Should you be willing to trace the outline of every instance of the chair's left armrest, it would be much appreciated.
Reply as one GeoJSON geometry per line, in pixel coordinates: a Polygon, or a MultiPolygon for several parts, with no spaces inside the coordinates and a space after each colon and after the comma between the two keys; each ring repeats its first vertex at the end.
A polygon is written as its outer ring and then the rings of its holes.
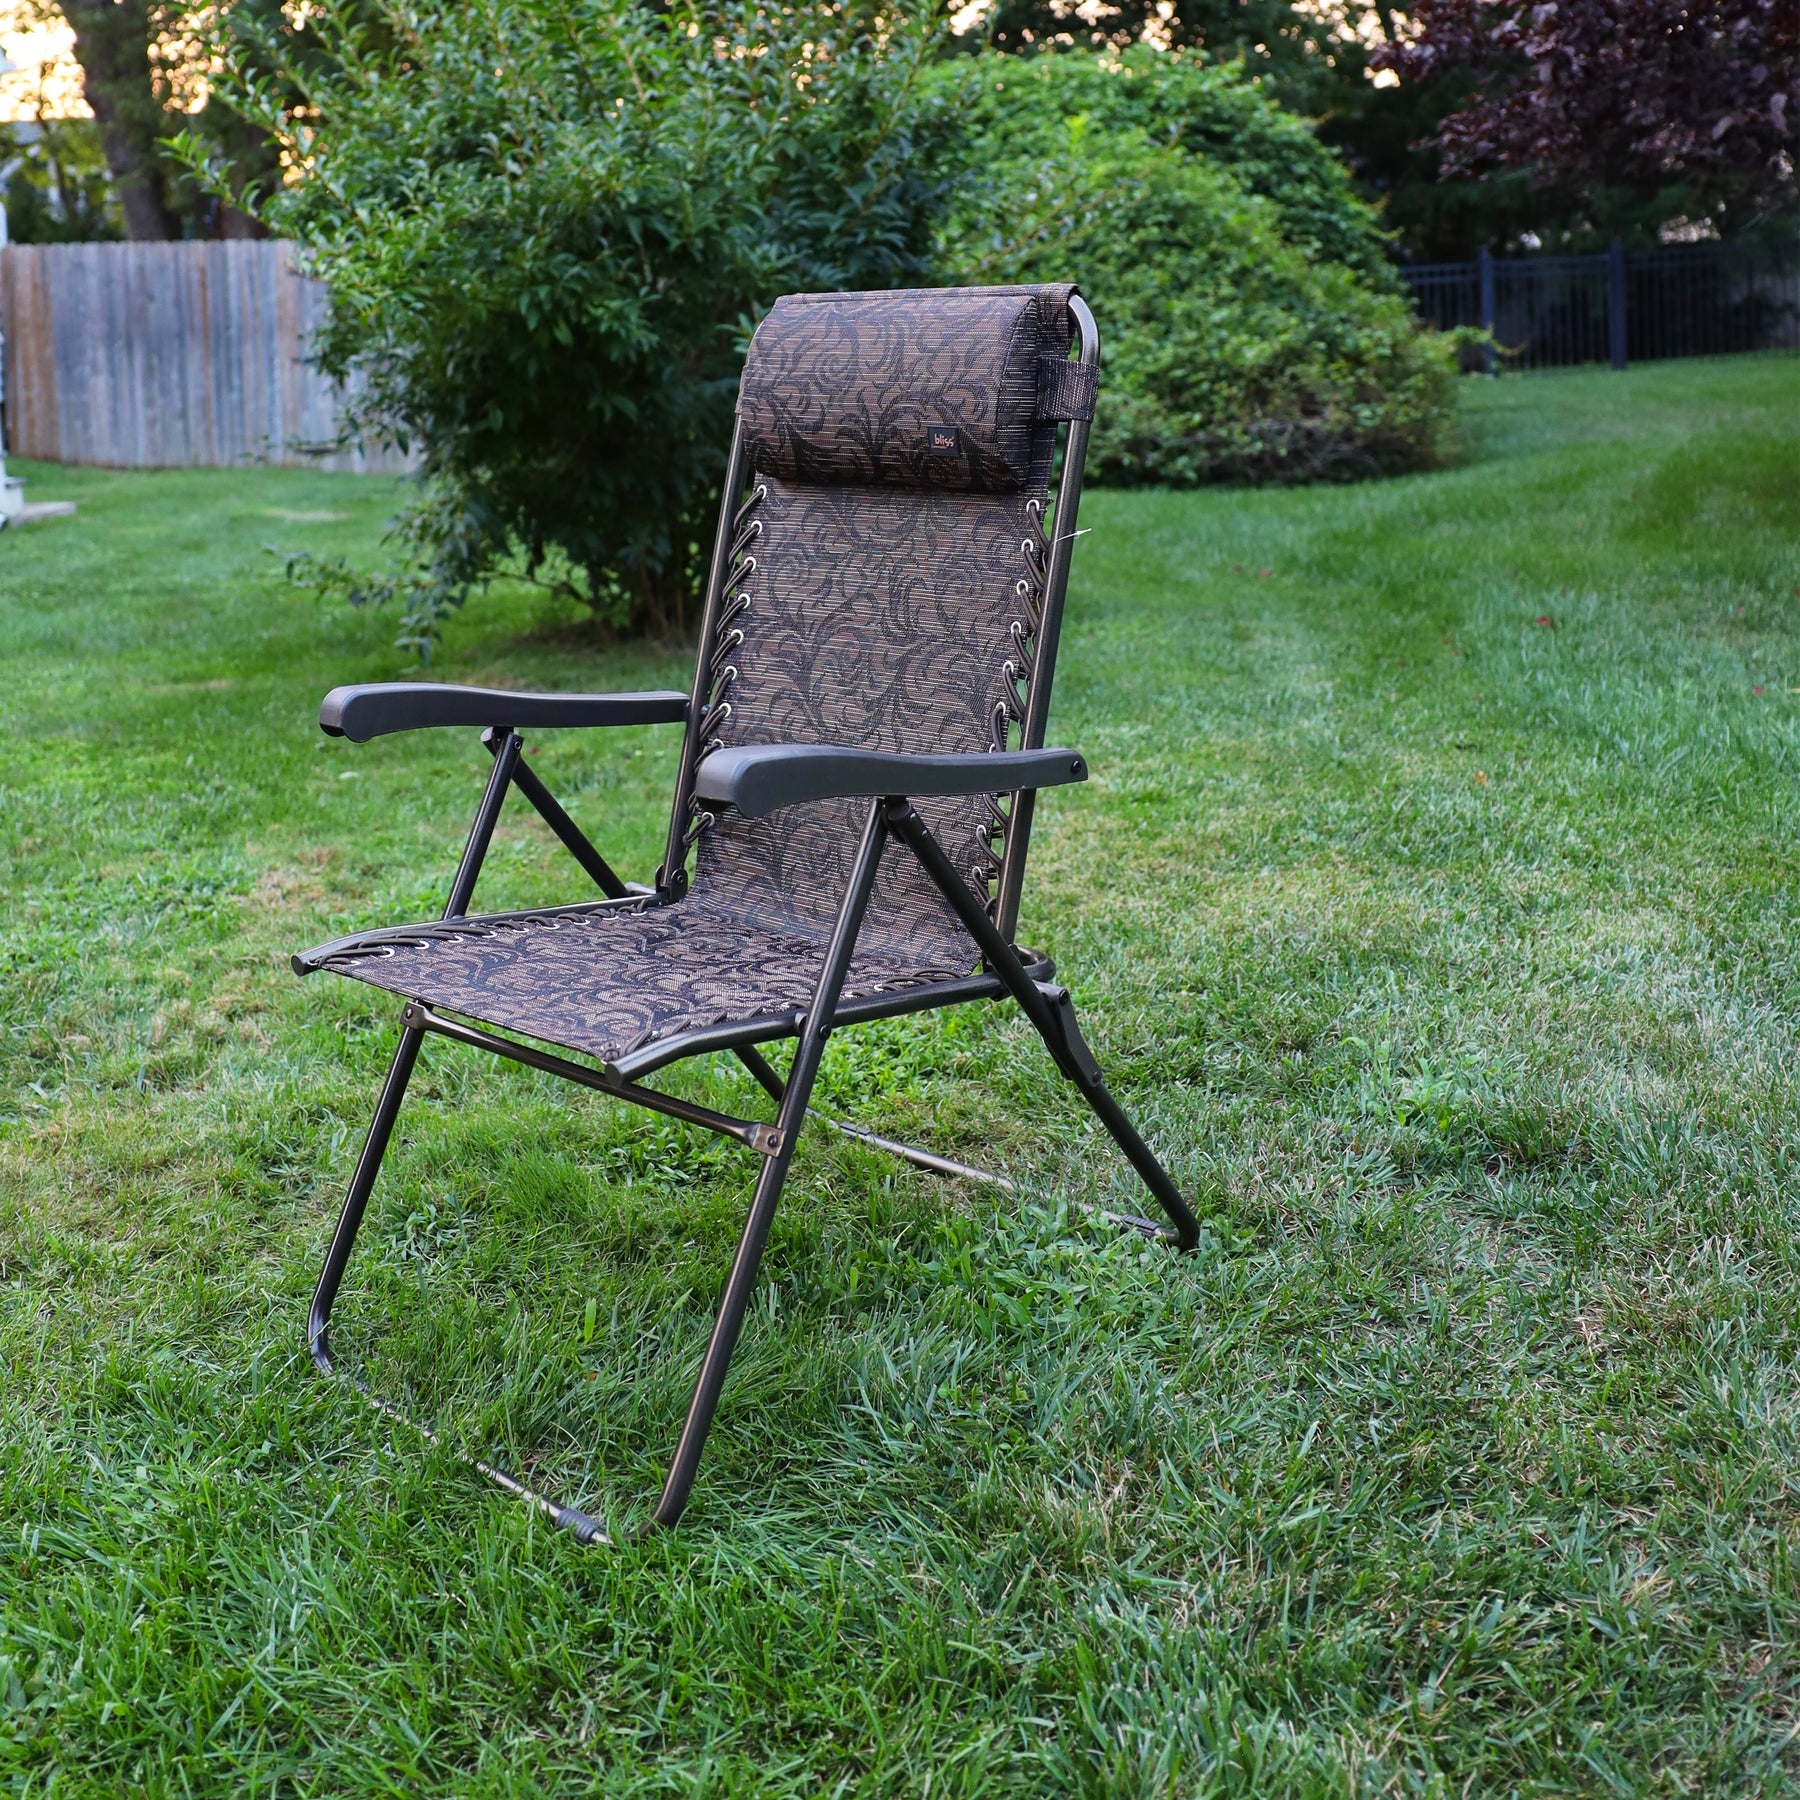
{"type": "Polygon", "coordinates": [[[527,728],[620,726],[686,721],[689,696],[673,691],[613,694],[536,693],[483,689],[428,682],[401,682],[337,687],[328,694],[320,707],[321,730],[360,743],[381,735],[429,727],[464,726],[527,728]]]}
{"type": "Polygon", "coordinates": [[[760,745],[716,749],[698,765],[695,791],[702,800],[729,805],[753,817],[796,803],[836,797],[875,796],[961,796],[1037,789],[1087,780],[1086,762],[1078,753],[1062,749],[975,753],[910,755],[871,752],[836,746],[760,745]]]}

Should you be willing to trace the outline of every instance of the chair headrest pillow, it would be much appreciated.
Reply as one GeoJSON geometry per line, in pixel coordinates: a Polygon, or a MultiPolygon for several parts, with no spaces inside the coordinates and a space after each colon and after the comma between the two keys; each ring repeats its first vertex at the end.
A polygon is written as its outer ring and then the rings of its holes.
{"type": "Polygon", "coordinates": [[[755,469],[785,480],[822,485],[897,485],[992,493],[1039,487],[1047,480],[1057,418],[1092,417],[1097,371],[1068,364],[1070,285],[784,295],[775,302],[754,333],[737,404],[755,469]]]}

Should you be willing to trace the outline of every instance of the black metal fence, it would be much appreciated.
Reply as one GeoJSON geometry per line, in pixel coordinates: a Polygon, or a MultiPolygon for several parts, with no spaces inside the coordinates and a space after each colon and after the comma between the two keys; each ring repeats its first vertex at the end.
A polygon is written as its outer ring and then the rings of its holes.
{"type": "Polygon", "coordinates": [[[1711,243],[1626,252],[1616,243],[1607,254],[1495,258],[1484,252],[1478,262],[1416,265],[1405,270],[1420,317],[1440,329],[1477,325],[1494,333],[1505,367],[1534,368],[1609,361],[1617,369],[1634,361],[1800,347],[1800,252],[1711,243]]]}

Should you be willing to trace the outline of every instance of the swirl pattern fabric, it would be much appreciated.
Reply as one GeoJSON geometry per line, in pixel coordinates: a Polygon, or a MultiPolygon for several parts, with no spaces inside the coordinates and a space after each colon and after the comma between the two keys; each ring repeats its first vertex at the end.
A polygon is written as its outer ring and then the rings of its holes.
{"type": "MultiPolygon", "coordinates": [[[[737,620],[744,638],[731,652],[730,714],[715,734],[721,744],[845,744],[887,753],[986,752],[992,746],[1015,620],[1028,619],[1018,585],[1028,572],[1024,545],[1037,531],[1034,497],[806,486],[764,475],[754,572],[740,585],[750,601],[737,620]]],[[[728,897],[742,919],[787,915],[822,939],[830,932],[846,884],[868,803],[839,800],[786,808],[758,820],[722,813],[698,840],[695,890],[728,897]]],[[[897,848],[883,863],[860,941],[919,967],[967,973],[977,957],[973,943],[910,853],[897,848]]],[[[985,885],[986,802],[919,800],[918,809],[961,871],[979,888],[985,885]]]]}
{"type": "Polygon", "coordinates": [[[1069,288],[1024,287],[783,296],[762,320],[751,345],[738,400],[748,449],[755,466],[788,481],[870,487],[894,485],[978,492],[1019,492],[1046,478],[1054,431],[1040,408],[1040,361],[1067,357],[1069,288]]]}
{"type": "MultiPolygon", "coordinates": [[[[1056,335],[1043,321],[1054,314],[1067,352],[1067,288],[831,297],[805,306],[808,326],[789,335],[786,322],[745,371],[743,417],[773,420],[753,433],[752,510],[716,641],[701,647],[713,681],[703,751],[713,744],[841,744],[896,753],[985,752],[1002,743],[1034,627],[1049,456],[1038,416],[1040,355],[1056,335]],[[904,477],[908,454],[883,448],[881,430],[966,390],[991,434],[1012,406],[1030,431],[992,449],[994,467],[1027,444],[1010,489],[904,477]],[[1031,389],[1016,403],[1002,390],[1014,377],[1016,329],[1031,389]]],[[[687,1030],[809,1007],[870,805],[867,800],[809,803],[750,820],[729,811],[697,817],[694,881],[682,899],[433,924],[336,952],[322,966],[428,1003],[609,1060],[687,1030]]],[[[977,967],[977,947],[908,850],[895,843],[886,852],[844,992],[852,999],[959,978],[977,967]]],[[[978,894],[991,876],[995,811],[980,799],[915,800],[921,814],[978,894]]]]}
{"type": "MultiPolygon", "coordinates": [[[[692,894],[675,905],[625,909],[597,906],[499,918],[476,918],[422,927],[416,940],[345,951],[326,964],[335,973],[606,1061],[679,1031],[803,1010],[811,1004],[826,948],[817,937],[768,918],[746,925],[692,894]]],[[[901,990],[938,978],[932,972],[897,963],[866,944],[860,945],[844,989],[846,1000],[901,990]]]]}

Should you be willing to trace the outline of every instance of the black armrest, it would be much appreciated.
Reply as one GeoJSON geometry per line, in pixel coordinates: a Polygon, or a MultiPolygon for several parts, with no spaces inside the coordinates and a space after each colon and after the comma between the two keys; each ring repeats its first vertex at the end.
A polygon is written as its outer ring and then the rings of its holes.
{"type": "Polygon", "coordinates": [[[698,765],[695,791],[702,800],[731,805],[752,817],[795,803],[834,797],[896,795],[912,797],[993,794],[1061,785],[1087,779],[1084,758],[1064,748],[1009,752],[907,755],[869,752],[836,746],[757,745],[716,749],[698,765]]]}
{"type": "Polygon", "coordinates": [[[687,717],[688,696],[671,690],[624,694],[525,693],[423,682],[403,682],[339,687],[328,693],[320,708],[320,727],[327,734],[360,743],[381,735],[422,728],[451,726],[586,727],[683,722],[687,717]]]}

